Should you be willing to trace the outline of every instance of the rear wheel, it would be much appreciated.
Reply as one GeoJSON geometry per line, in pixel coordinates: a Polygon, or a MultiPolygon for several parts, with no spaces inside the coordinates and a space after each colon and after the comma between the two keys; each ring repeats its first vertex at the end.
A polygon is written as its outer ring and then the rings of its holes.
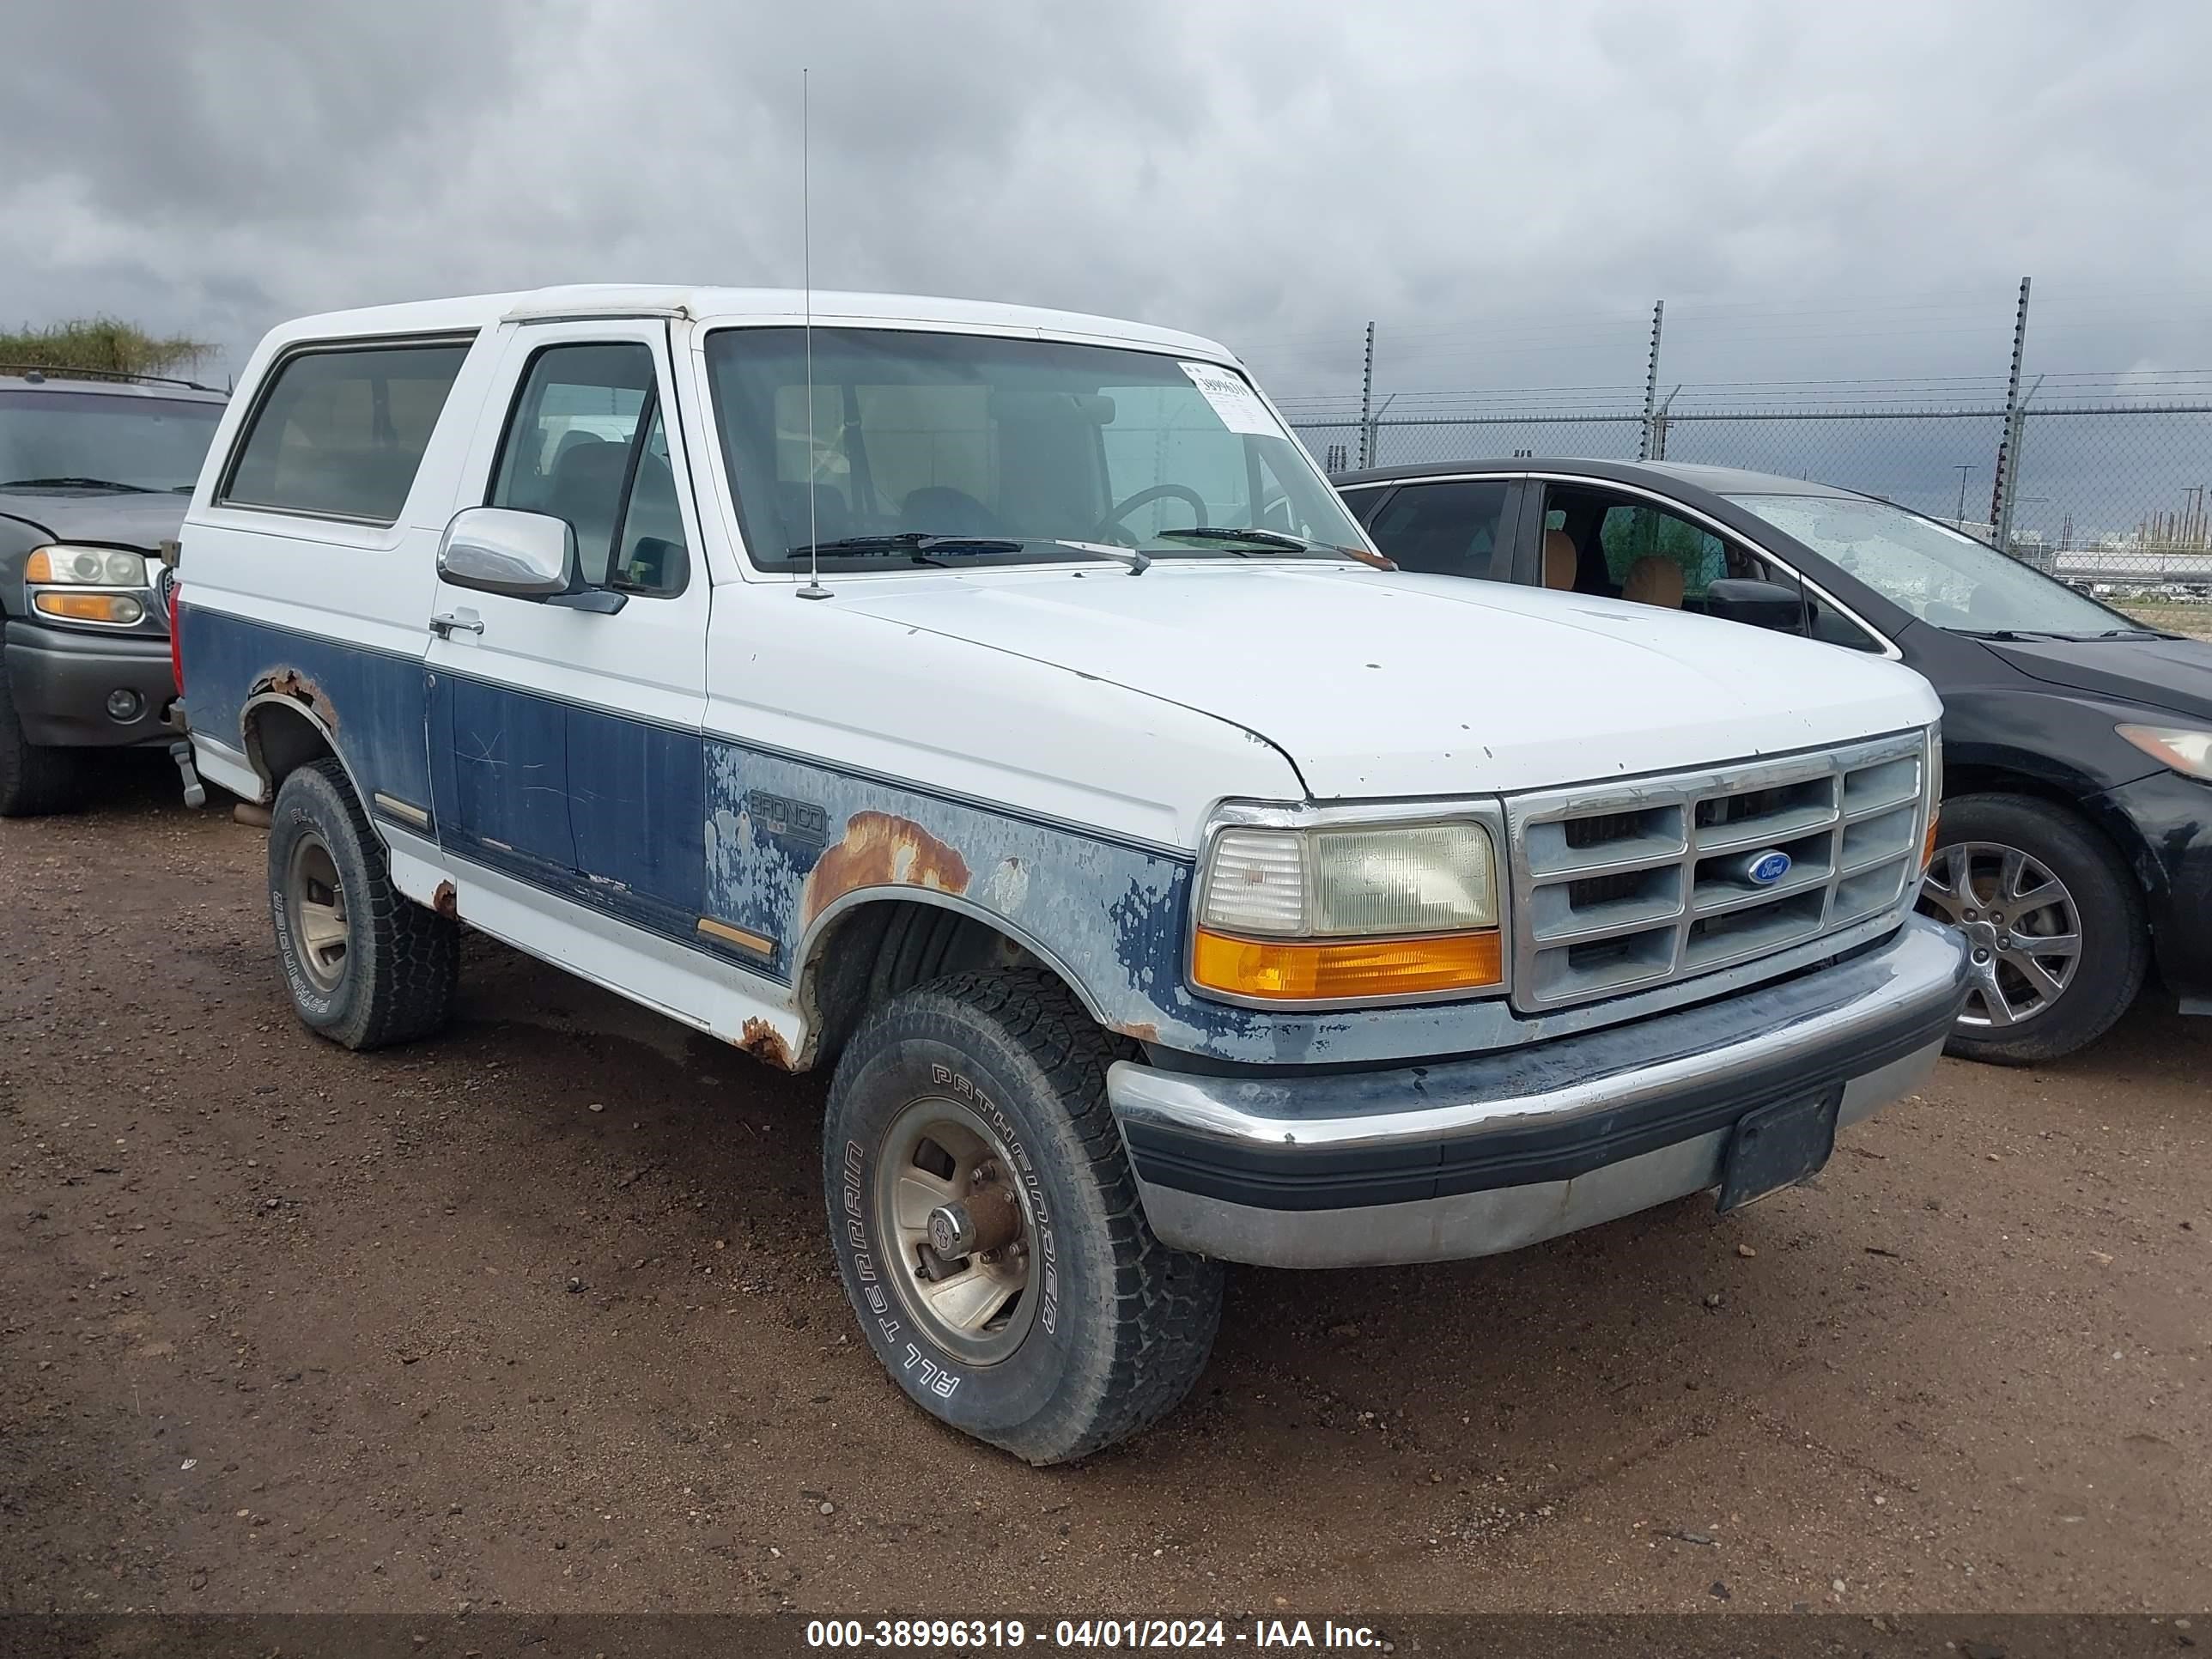
{"type": "Polygon", "coordinates": [[[12,699],[4,665],[0,663],[0,817],[27,817],[70,811],[81,801],[84,780],[84,758],[77,751],[32,744],[27,739],[12,699]]]}
{"type": "Polygon", "coordinates": [[[2145,978],[2150,949],[2142,890],[2109,842],[2069,811],[2039,799],[2015,795],[1980,793],[1944,802],[1937,853],[1923,884],[1919,909],[1966,935],[1974,986],[1948,1048],[1957,1056],[2018,1065],[2070,1054],[2100,1036],[2130,1006],[2145,978]]]}
{"type": "Polygon", "coordinates": [[[279,957],[295,1011],[308,1027],[349,1048],[365,1050],[428,1035],[447,1024],[458,987],[459,924],[413,902],[392,884],[385,853],[337,761],[325,759],[298,768],[285,779],[272,810],[268,845],[268,878],[271,913],[279,957]]]}
{"type": "Polygon", "coordinates": [[[1138,1431],[1172,1409],[1201,1374],[1218,1325],[1224,1280],[1219,1263],[1168,1249],[1151,1233],[1105,1094],[1105,1069],[1126,1046],[1098,1030],[1059,981],[1034,970],[956,975],[902,994],[869,1015],[846,1048],[835,1075],[824,1128],[824,1183],[841,1275],[870,1346],[909,1396],[945,1423],[1039,1465],[1076,1459],[1138,1431]]]}

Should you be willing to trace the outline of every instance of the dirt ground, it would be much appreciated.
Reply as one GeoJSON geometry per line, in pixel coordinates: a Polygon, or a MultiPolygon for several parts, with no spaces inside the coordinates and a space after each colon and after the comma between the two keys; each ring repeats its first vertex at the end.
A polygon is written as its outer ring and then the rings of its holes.
{"type": "Polygon", "coordinates": [[[0,827],[0,1610],[625,1610],[1104,1613],[1591,1609],[2170,1610],[2212,1605],[2212,1026],[2142,1009],[2088,1056],[2029,1073],[1946,1063],[1929,1088],[1853,1132],[1819,1182],[1725,1219],[1694,1200],[1503,1259],[1384,1273],[1237,1274],[1212,1365],[1181,1413],[1138,1443],[1070,1470],[1034,1472],[939,1428],[903,1401],[860,1345],[830,1266],[817,1171],[818,1080],[786,1077],[485,940],[471,940],[459,1028],[434,1044],[358,1057],[310,1036],[289,1016],[267,933],[261,833],[172,804],[171,780],[148,768],[81,817],[0,827]]]}

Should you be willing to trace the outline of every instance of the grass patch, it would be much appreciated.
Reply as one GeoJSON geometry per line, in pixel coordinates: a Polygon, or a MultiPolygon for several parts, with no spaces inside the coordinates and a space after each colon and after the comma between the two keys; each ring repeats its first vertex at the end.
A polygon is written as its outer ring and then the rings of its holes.
{"type": "Polygon", "coordinates": [[[0,331],[0,365],[13,369],[31,366],[60,376],[74,372],[178,376],[215,353],[215,345],[185,337],[158,337],[119,319],[95,317],[0,331]]]}

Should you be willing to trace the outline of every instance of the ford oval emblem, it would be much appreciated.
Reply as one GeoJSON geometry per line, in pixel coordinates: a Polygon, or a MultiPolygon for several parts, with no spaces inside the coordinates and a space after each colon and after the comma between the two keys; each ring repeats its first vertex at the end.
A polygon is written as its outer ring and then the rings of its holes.
{"type": "Polygon", "coordinates": [[[1749,862],[1747,873],[1753,883],[1761,886],[1770,886],[1780,881],[1791,870],[1793,861],[1789,854],[1778,849],[1765,852],[1757,855],[1749,862]]]}

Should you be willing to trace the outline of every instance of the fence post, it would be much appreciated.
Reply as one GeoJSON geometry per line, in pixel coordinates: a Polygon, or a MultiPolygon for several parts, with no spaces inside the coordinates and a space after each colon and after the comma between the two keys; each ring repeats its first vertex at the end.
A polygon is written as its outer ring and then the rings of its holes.
{"type": "Polygon", "coordinates": [[[2001,551],[2010,553],[2009,537],[2014,503],[2017,491],[2017,458],[2021,429],[2021,383],[2026,328],[2027,322],[2031,279],[2024,276],[2020,283],[2004,422],[1994,470],[1991,514],[1995,546],[2001,551]]]}
{"type": "Polygon", "coordinates": [[[1647,366],[1646,395],[1644,399],[1643,431],[1638,459],[1642,460],[1660,459],[1663,454],[1663,441],[1656,424],[1658,415],[1656,404],[1663,309],[1663,299],[1655,301],[1647,366]]]}
{"type": "Polygon", "coordinates": [[[1360,416],[1359,465],[1363,470],[1371,465],[1370,451],[1371,406],[1373,380],[1375,325],[1371,319],[1366,324],[1360,416]]]}
{"type": "Polygon", "coordinates": [[[1387,410],[1396,396],[1395,392],[1386,398],[1363,428],[1362,441],[1367,465],[1380,465],[1379,434],[1387,410]]]}
{"type": "Polygon", "coordinates": [[[2042,375],[2017,402],[2017,405],[2007,424],[2004,453],[2006,476],[2002,501],[1993,530],[1994,542],[1998,550],[2012,555],[2011,533],[2024,446],[2023,442],[2027,406],[2040,386],[2042,375]]]}

